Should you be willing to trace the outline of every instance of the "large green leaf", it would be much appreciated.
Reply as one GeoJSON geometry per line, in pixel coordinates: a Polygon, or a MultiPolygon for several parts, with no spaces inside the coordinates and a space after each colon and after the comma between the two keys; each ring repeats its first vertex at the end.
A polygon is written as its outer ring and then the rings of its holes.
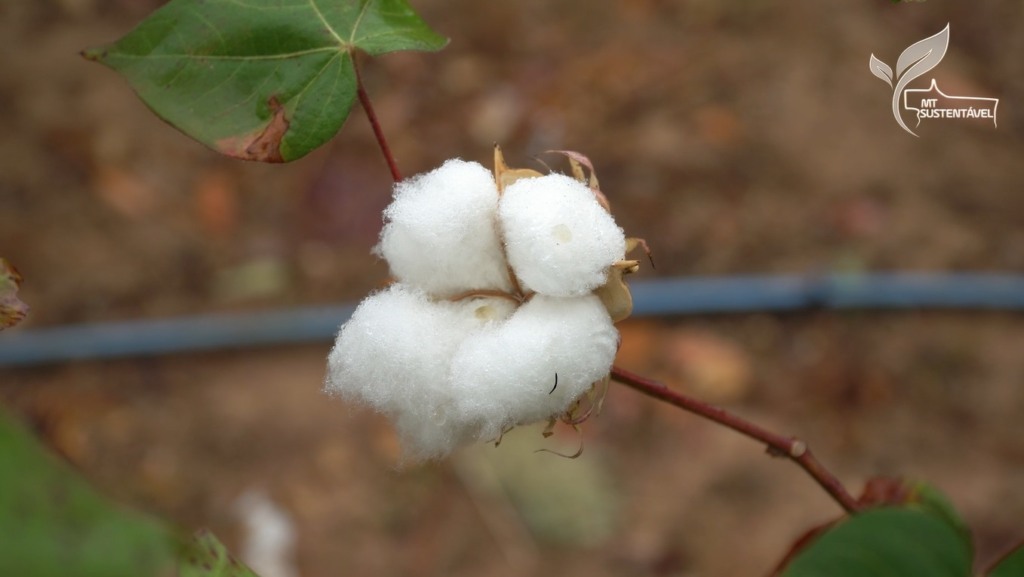
{"type": "Polygon", "coordinates": [[[98,494],[65,465],[54,458],[26,432],[17,426],[0,409],[0,575],[24,577],[164,577],[172,575],[183,577],[256,577],[245,566],[230,558],[217,540],[205,532],[191,538],[158,521],[112,504],[98,494]]]}
{"type": "Polygon", "coordinates": [[[782,577],[899,577],[916,576],[941,577],[969,577],[971,573],[972,552],[970,544],[958,528],[952,525],[941,515],[916,507],[881,507],[854,515],[826,532],[795,557],[783,573],[782,577]]]}
{"type": "Polygon", "coordinates": [[[118,42],[84,51],[85,58],[101,62],[123,75],[143,100],[162,118],[202,143],[232,157],[269,162],[283,162],[299,158],[327,141],[340,129],[356,97],[357,81],[353,64],[354,51],[360,50],[373,55],[399,50],[439,50],[448,41],[428,28],[404,0],[171,0],[118,42]]]}

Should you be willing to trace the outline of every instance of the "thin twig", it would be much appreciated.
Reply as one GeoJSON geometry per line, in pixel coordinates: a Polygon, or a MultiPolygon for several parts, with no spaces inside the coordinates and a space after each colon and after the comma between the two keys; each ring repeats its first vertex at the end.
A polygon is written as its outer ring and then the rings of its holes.
{"type": "Polygon", "coordinates": [[[861,509],[858,503],[835,476],[818,461],[804,442],[794,437],[786,437],[767,430],[722,409],[672,390],[662,383],[635,374],[618,367],[612,367],[611,377],[615,380],[648,395],[715,422],[767,445],[769,455],[790,458],[805,471],[848,513],[853,513],[861,509]]]}
{"type": "Polygon", "coordinates": [[[355,58],[353,58],[353,66],[357,82],[357,91],[358,97],[363,108],[372,127],[376,139],[383,155],[387,163],[394,182],[396,183],[402,180],[401,175],[382,130],[373,107],[362,80],[355,58]]]}

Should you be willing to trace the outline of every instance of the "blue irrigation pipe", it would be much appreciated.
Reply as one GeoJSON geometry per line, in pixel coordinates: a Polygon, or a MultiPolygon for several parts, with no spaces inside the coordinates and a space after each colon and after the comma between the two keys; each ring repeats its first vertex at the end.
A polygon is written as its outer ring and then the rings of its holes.
{"type": "MultiPolygon", "coordinates": [[[[630,283],[635,304],[634,317],[704,314],[770,312],[792,312],[811,309],[861,310],[896,309],[950,309],[1024,311],[1024,275],[986,274],[914,274],[900,273],[855,275],[699,277],[638,280],[630,283]]],[[[328,341],[354,310],[353,303],[335,306],[303,307],[279,311],[182,317],[168,320],[135,321],[9,331],[0,334],[0,366],[33,366],[92,359],[107,359],[328,341]]]]}

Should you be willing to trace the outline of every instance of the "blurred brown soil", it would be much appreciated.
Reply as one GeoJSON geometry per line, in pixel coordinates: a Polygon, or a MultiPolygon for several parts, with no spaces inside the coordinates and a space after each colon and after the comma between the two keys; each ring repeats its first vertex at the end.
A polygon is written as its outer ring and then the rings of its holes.
{"type": "MultiPolygon", "coordinates": [[[[1024,9],[1019,2],[722,3],[709,1],[487,2],[424,0],[412,2],[453,43],[438,55],[394,54],[364,65],[368,86],[403,171],[413,175],[455,155],[487,163],[493,141],[518,165],[547,149],[577,149],[591,157],[622,226],[651,243],[659,268],[641,276],[811,272],[833,270],[1024,271],[1024,9]],[[932,74],[953,93],[1000,97],[999,125],[928,122],[915,139],[899,129],[890,113],[891,90],[867,71],[869,53],[891,63],[909,43],[939,31],[951,22],[950,52],[932,74]]],[[[75,364],[0,372],[0,397],[105,492],[194,528],[210,527],[236,549],[243,537],[235,500],[248,489],[263,488],[295,520],[300,575],[764,575],[800,533],[840,512],[796,467],[764,456],[761,446],[614,385],[601,415],[584,426],[585,453],[575,462],[532,450],[576,446],[571,430],[546,441],[534,430],[498,447],[479,447],[438,464],[399,469],[396,444],[386,421],[320,393],[328,342],[323,345],[75,364]]],[[[26,280],[20,296],[33,307],[27,327],[354,301],[385,281],[387,269],[370,254],[389,195],[389,176],[358,108],[332,144],[289,166],[265,166],[222,159],[156,119],[115,74],[79,59],[78,49],[117,38],[159,3],[153,0],[50,0],[0,4],[0,254],[15,263],[26,280]]],[[[910,312],[673,317],[626,322],[619,362],[807,441],[855,492],[874,474],[928,479],[945,490],[975,528],[983,555],[1024,536],[1024,319],[1018,313],[910,312]]]]}

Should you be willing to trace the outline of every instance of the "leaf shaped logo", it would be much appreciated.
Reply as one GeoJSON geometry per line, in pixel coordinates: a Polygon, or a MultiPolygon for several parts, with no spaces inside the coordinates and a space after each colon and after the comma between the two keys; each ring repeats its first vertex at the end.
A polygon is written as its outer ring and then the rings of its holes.
{"type": "Polygon", "coordinates": [[[869,68],[872,73],[892,86],[895,79],[892,107],[894,116],[901,127],[912,135],[918,136],[906,126],[901,117],[899,110],[899,104],[902,93],[909,83],[937,66],[944,56],[947,50],[949,41],[949,23],[945,28],[934,35],[914,43],[904,50],[897,60],[895,75],[890,67],[872,54],[869,60],[869,68]]]}
{"type": "Polygon", "coordinates": [[[873,74],[886,82],[892,87],[893,74],[891,68],[878,58],[871,54],[869,62],[869,68],[872,73],[873,74]]]}

